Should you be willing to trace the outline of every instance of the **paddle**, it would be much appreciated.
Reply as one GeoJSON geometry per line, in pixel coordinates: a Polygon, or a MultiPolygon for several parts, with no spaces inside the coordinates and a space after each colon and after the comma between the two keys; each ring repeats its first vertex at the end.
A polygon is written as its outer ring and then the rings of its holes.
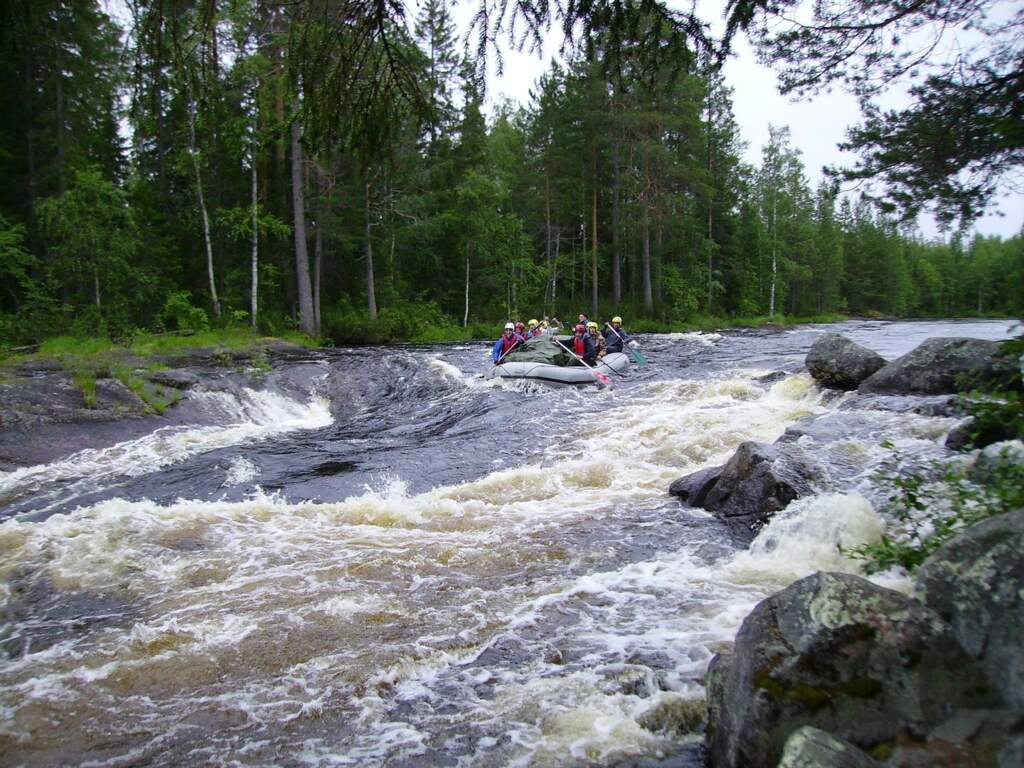
{"type": "Polygon", "coordinates": [[[650,361],[639,351],[628,345],[620,334],[616,330],[613,326],[606,322],[605,326],[612,330],[623,343],[623,347],[627,354],[637,365],[642,367],[650,361]]]}
{"type": "Polygon", "coordinates": [[[587,364],[583,358],[575,353],[575,351],[559,341],[559,344],[575,358],[585,367],[589,370],[596,380],[607,387],[613,386],[612,381],[607,375],[595,370],[595,368],[587,364]]]}

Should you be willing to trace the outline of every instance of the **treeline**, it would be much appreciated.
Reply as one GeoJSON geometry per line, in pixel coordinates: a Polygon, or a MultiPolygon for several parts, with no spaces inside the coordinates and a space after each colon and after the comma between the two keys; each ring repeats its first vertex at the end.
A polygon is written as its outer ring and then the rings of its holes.
{"type": "Polygon", "coordinates": [[[354,6],[322,0],[288,3],[253,0],[125,3],[126,18],[111,20],[95,0],[5,0],[0,11],[0,180],[0,342],[22,343],[64,333],[120,336],[140,327],[155,330],[247,323],[271,333],[290,327],[346,341],[422,336],[423,327],[471,327],[539,313],[611,315],[669,325],[701,316],[817,315],[840,312],[906,315],[1021,314],[1024,310],[1024,236],[927,242],[866,199],[838,198],[827,184],[812,190],[787,128],[774,126],[758,167],[745,164],[728,86],[709,62],[668,35],[660,46],[629,44],[663,32],[640,12],[627,27],[593,34],[565,66],[553,65],[536,85],[529,106],[502,104],[485,120],[478,62],[464,53],[444,0],[426,0],[409,24],[379,19],[369,25],[345,15],[354,6]]]}

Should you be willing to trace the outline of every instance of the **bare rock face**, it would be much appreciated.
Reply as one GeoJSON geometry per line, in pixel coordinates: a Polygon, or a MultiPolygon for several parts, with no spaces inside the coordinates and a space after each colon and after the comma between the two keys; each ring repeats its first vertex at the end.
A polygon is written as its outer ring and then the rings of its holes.
{"type": "Polygon", "coordinates": [[[855,390],[862,382],[884,366],[887,362],[880,355],[836,333],[826,333],[815,341],[805,359],[805,363],[809,373],[821,386],[845,390],[855,390]]]}
{"type": "Polygon", "coordinates": [[[731,654],[716,655],[709,670],[707,691],[709,710],[707,733],[710,763],[714,767],[776,768],[791,734],[803,725],[812,725],[864,749],[891,749],[901,738],[924,742],[931,728],[964,709],[1002,708],[1002,697],[989,685],[981,666],[964,651],[950,627],[936,613],[912,599],[849,574],[816,573],[761,602],[742,623],[731,654]]]}
{"type": "Polygon", "coordinates": [[[933,554],[919,570],[915,588],[923,603],[948,622],[963,648],[981,664],[993,686],[999,690],[1009,705],[1024,711],[1024,566],[1024,509],[987,520],[970,528],[933,554]]]}
{"type": "Polygon", "coordinates": [[[999,357],[1001,347],[999,342],[967,338],[931,338],[907,354],[889,363],[861,383],[857,390],[862,393],[901,394],[921,394],[925,395],[948,394],[969,390],[981,384],[1006,379],[1011,373],[1010,362],[999,357]]]}
{"type": "Polygon", "coordinates": [[[805,726],[793,732],[787,740],[778,768],[879,768],[879,763],[850,743],[811,726],[805,726]]]}

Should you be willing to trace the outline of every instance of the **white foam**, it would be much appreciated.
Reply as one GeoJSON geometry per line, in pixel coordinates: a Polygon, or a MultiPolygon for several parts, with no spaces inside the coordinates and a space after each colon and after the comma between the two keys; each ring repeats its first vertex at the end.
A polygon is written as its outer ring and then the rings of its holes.
{"type": "Polygon", "coordinates": [[[233,458],[226,472],[223,486],[234,486],[246,484],[250,484],[260,473],[260,468],[254,463],[244,457],[240,456],[233,458]]]}
{"type": "Polygon", "coordinates": [[[263,439],[292,431],[324,427],[332,423],[328,400],[317,397],[304,404],[273,392],[245,389],[237,397],[227,393],[197,393],[192,396],[205,402],[209,410],[219,414],[227,423],[222,425],[198,427],[165,427],[138,439],[127,441],[102,449],[87,449],[52,463],[27,467],[0,474],[0,497],[44,488],[45,484],[82,478],[89,483],[111,477],[144,475],[204,452],[263,439]]]}
{"type": "Polygon", "coordinates": [[[855,547],[879,541],[885,526],[869,502],[858,493],[848,494],[824,494],[794,501],[786,509],[779,513],[761,530],[748,550],[738,553],[723,573],[726,578],[742,583],[774,582],[783,585],[820,570],[860,573],[863,564],[845,554],[855,547]]]}

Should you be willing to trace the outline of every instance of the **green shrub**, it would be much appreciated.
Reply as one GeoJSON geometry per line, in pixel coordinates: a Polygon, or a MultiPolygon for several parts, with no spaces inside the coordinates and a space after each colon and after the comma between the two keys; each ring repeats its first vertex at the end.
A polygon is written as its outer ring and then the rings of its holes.
{"type": "Polygon", "coordinates": [[[913,571],[932,553],[964,529],[985,519],[1021,508],[1024,504],[1024,465],[1004,449],[1000,461],[992,463],[982,482],[977,482],[960,467],[940,462],[933,464],[929,471],[882,478],[894,488],[887,511],[899,522],[898,532],[884,534],[879,542],[858,547],[846,552],[851,558],[862,560],[868,573],[883,571],[897,565],[913,571]]]}
{"type": "Polygon", "coordinates": [[[189,291],[178,291],[169,293],[160,317],[165,327],[172,330],[184,330],[201,331],[208,330],[210,325],[208,315],[204,309],[195,306],[191,303],[189,291]]]}

